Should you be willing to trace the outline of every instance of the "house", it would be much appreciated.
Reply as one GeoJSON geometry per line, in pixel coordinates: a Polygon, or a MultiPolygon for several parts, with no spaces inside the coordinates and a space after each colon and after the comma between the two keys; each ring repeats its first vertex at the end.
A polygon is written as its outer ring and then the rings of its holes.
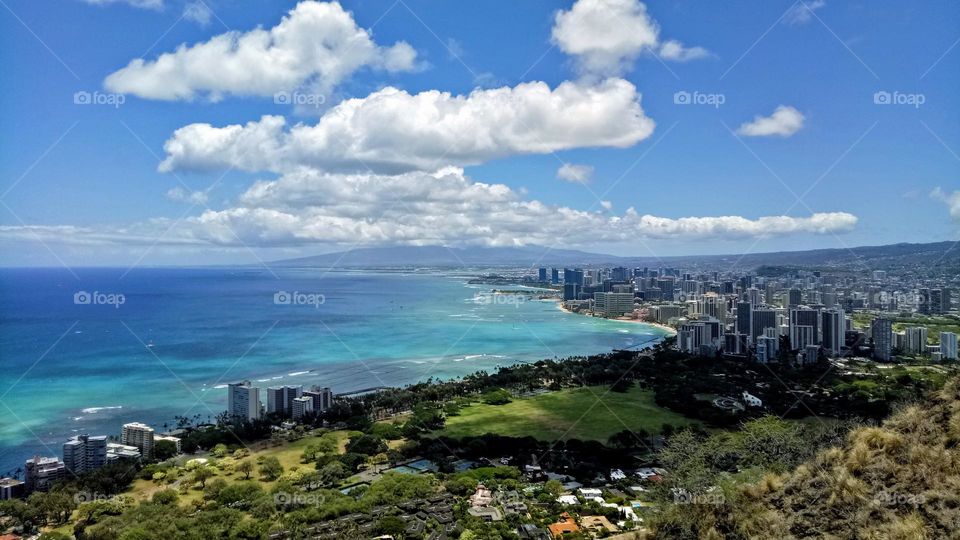
{"type": "Polygon", "coordinates": [[[579,493],[585,498],[590,499],[594,499],[602,496],[602,490],[597,488],[580,488],[579,493]]]}
{"type": "Polygon", "coordinates": [[[599,534],[606,532],[616,532],[618,529],[604,516],[582,516],[581,520],[584,529],[599,534]]]}
{"type": "Polygon", "coordinates": [[[540,528],[533,524],[523,524],[516,530],[521,540],[551,540],[551,534],[545,530],[540,528]]]}
{"type": "Polygon", "coordinates": [[[485,522],[490,522],[501,521],[503,518],[503,514],[499,508],[495,507],[471,507],[466,511],[471,515],[479,518],[485,522]]]}
{"type": "Polygon", "coordinates": [[[611,481],[618,481],[626,479],[626,475],[621,469],[615,469],[610,472],[610,477],[611,481]]]}
{"type": "Polygon", "coordinates": [[[493,496],[491,490],[487,488],[482,484],[478,484],[476,491],[470,498],[470,503],[472,507],[485,507],[490,505],[493,500],[493,496]]]}
{"type": "Polygon", "coordinates": [[[576,496],[571,494],[562,495],[557,498],[557,502],[561,504],[568,505],[578,505],[580,504],[579,500],[576,496]]]}
{"type": "Polygon", "coordinates": [[[580,529],[576,522],[568,512],[564,512],[560,517],[558,522],[549,525],[548,528],[551,535],[555,538],[562,538],[563,535],[567,533],[575,533],[580,531],[580,529]]]}

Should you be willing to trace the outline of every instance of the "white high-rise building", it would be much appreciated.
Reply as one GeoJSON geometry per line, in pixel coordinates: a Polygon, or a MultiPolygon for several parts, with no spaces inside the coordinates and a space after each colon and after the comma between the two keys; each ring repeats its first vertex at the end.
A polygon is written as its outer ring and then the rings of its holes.
{"type": "Polygon", "coordinates": [[[296,420],[301,418],[314,410],[313,405],[313,399],[308,396],[293,398],[292,407],[292,418],[296,420]]]}
{"type": "Polygon", "coordinates": [[[845,315],[843,310],[839,308],[832,308],[823,311],[821,315],[822,327],[822,341],[823,347],[829,357],[835,357],[840,355],[842,347],[845,342],[845,315]]]}
{"type": "Polygon", "coordinates": [[[107,439],[106,435],[96,436],[90,436],[82,434],[72,438],[63,445],[64,463],[67,470],[77,475],[101,468],[107,463],[107,439]]]}
{"type": "Polygon", "coordinates": [[[251,386],[250,381],[245,381],[238,383],[232,383],[228,385],[228,408],[227,412],[230,417],[240,418],[244,420],[252,420],[259,419],[261,415],[261,404],[259,396],[259,388],[251,386]]]}
{"type": "Polygon", "coordinates": [[[303,390],[303,385],[285,385],[287,386],[271,387],[267,388],[267,412],[273,414],[278,414],[289,417],[291,414],[293,402],[295,398],[301,397],[303,390]]]}
{"type": "Polygon", "coordinates": [[[903,347],[905,352],[909,354],[922,355],[926,354],[927,348],[928,329],[924,327],[910,327],[905,329],[905,339],[903,347]]]}
{"type": "Polygon", "coordinates": [[[121,438],[121,444],[136,447],[140,452],[141,456],[148,459],[153,456],[154,438],[154,429],[147,425],[138,422],[124,424],[122,427],[121,438]]]}
{"type": "Polygon", "coordinates": [[[594,312],[601,314],[606,317],[619,317],[627,313],[632,313],[634,306],[634,293],[606,292],[598,292],[594,294],[594,312]]]}
{"type": "Polygon", "coordinates": [[[25,484],[24,488],[27,493],[35,491],[48,491],[53,484],[67,476],[67,470],[65,464],[57,458],[36,456],[36,457],[26,460],[24,469],[25,473],[25,484]]]}
{"type": "Polygon", "coordinates": [[[940,332],[940,352],[942,360],[958,360],[958,337],[956,333],[950,332],[940,332]]]}

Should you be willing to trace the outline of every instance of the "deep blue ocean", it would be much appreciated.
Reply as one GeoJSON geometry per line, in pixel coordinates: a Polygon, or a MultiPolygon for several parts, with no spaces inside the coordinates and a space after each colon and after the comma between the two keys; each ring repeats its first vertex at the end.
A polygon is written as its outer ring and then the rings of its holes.
{"type": "Polygon", "coordinates": [[[212,417],[225,408],[225,383],[248,379],[263,387],[289,383],[328,386],[338,393],[378,386],[402,385],[430,378],[451,378],[518,362],[601,352],[642,343],[663,334],[661,330],[641,324],[602,320],[564,313],[552,302],[489,295],[492,285],[468,285],[469,276],[434,272],[328,271],[314,269],[190,268],[164,269],[47,269],[0,269],[0,475],[19,467],[31,455],[61,455],[61,444],[74,433],[119,434],[121,424],[132,421],[148,422],[160,431],[178,415],[212,417]]]}

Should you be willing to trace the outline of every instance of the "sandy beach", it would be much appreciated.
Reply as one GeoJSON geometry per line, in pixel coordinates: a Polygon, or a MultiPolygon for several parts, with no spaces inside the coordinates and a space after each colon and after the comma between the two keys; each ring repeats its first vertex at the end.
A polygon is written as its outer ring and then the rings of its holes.
{"type": "MultiPolygon", "coordinates": [[[[620,318],[606,319],[605,320],[629,323],[642,324],[658,328],[672,335],[676,335],[677,333],[676,329],[659,323],[646,321],[639,319],[624,317],[620,317],[620,318]]],[[[587,316],[570,310],[566,308],[561,300],[557,300],[557,308],[567,313],[578,315],[587,316]]]]}

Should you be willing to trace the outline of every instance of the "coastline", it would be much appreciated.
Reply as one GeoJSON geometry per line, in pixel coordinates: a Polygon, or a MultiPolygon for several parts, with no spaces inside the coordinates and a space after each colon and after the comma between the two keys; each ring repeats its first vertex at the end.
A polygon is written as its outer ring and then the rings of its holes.
{"type": "MultiPolygon", "coordinates": [[[[644,320],[623,317],[619,318],[612,318],[594,317],[602,320],[638,324],[642,324],[659,329],[667,333],[668,335],[673,336],[677,334],[677,330],[669,326],[654,322],[642,321],[644,320]]],[[[562,300],[556,300],[558,309],[566,313],[576,315],[587,317],[587,315],[572,311],[565,307],[562,300]]]]}

